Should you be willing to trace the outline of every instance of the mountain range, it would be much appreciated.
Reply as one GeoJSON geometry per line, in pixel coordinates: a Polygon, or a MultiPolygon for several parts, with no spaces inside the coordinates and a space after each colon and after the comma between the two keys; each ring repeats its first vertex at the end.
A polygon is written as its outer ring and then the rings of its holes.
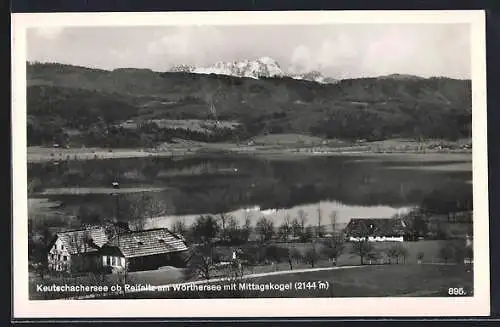
{"type": "Polygon", "coordinates": [[[175,66],[170,69],[170,72],[181,72],[199,74],[212,74],[252,78],[256,79],[264,77],[290,77],[294,79],[311,81],[323,84],[332,84],[338,82],[336,79],[324,76],[318,71],[312,71],[303,73],[289,72],[284,71],[280,66],[277,61],[269,57],[261,57],[255,60],[247,60],[228,62],[224,62],[220,61],[208,67],[198,67],[190,65],[181,65],[175,66]]]}
{"type": "Polygon", "coordinates": [[[171,137],[212,141],[234,141],[269,133],[272,134],[299,133],[323,138],[379,140],[388,138],[411,138],[411,139],[456,139],[470,136],[471,116],[471,81],[443,77],[428,78],[399,74],[370,78],[344,79],[333,84],[323,84],[289,76],[275,76],[274,65],[249,65],[238,74],[247,74],[245,78],[223,74],[192,73],[183,71],[155,72],[147,69],[121,68],[112,71],[57,63],[27,63],[27,120],[28,120],[28,145],[51,144],[55,140],[71,138],[73,143],[80,142],[86,145],[107,146],[113,137],[116,138],[114,146],[143,146],[145,142],[163,142],[171,137]],[[228,124],[219,126],[216,132],[208,134],[152,124],[144,125],[145,122],[185,122],[184,126],[213,119],[211,105],[216,109],[217,119],[228,124]],[[110,127],[130,120],[146,127],[135,132],[110,127]],[[258,79],[247,72],[265,66],[270,77],[260,75],[258,79]],[[240,126],[234,130],[220,127],[220,126],[240,126]]]}

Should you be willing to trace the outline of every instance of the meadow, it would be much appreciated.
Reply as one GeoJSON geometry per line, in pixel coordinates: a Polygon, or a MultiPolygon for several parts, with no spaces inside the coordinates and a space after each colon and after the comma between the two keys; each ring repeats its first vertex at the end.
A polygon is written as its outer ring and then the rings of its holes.
{"type": "Polygon", "coordinates": [[[215,283],[223,286],[234,282],[238,283],[275,284],[292,284],[292,289],[283,291],[275,290],[260,291],[240,290],[209,292],[186,292],[164,291],[132,293],[118,296],[113,296],[109,298],[132,298],[136,299],[155,298],[249,298],[274,298],[291,297],[295,298],[308,297],[384,297],[405,296],[409,297],[416,296],[448,296],[448,289],[462,287],[466,292],[466,296],[473,296],[473,272],[469,271],[462,265],[436,265],[424,264],[418,265],[409,264],[405,265],[368,265],[346,269],[300,272],[294,274],[272,275],[253,278],[237,279],[226,282],[219,282],[215,283]],[[298,289],[293,285],[305,282],[305,287],[298,289]],[[328,288],[320,289],[320,283],[327,283],[328,288]],[[307,288],[309,282],[311,286],[307,288]]]}

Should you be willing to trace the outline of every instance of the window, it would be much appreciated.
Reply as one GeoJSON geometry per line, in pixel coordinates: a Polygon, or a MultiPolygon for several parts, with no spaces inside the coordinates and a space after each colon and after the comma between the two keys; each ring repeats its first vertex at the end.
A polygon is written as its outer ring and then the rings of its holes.
{"type": "Polygon", "coordinates": [[[112,264],[113,266],[117,266],[117,257],[112,257],[112,264]]]}
{"type": "Polygon", "coordinates": [[[57,260],[61,260],[61,255],[57,255],[57,260]]]}
{"type": "Polygon", "coordinates": [[[109,257],[106,257],[106,265],[111,266],[112,265],[111,261],[111,257],[107,256],[109,257]]]}
{"type": "Polygon", "coordinates": [[[68,257],[67,256],[63,256],[63,261],[67,261],[68,257]]]}

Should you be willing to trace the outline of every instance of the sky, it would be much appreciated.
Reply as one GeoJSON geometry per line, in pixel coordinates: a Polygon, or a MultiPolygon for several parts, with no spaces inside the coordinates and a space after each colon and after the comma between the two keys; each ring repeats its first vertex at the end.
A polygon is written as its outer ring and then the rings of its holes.
{"type": "Polygon", "coordinates": [[[125,27],[119,26],[30,28],[27,33],[28,61],[55,62],[105,69],[126,68],[147,68],[157,71],[168,71],[172,66],[184,64],[205,67],[220,61],[252,60],[261,57],[270,57],[276,60],[284,71],[302,72],[317,70],[326,76],[337,78],[351,78],[397,74],[411,74],[425,77],[442,76],[457,78],[471,78],[470,26],[466,24],[358,24],[317,25],[288,25],[206,26],[143,26],[125,27]]]}

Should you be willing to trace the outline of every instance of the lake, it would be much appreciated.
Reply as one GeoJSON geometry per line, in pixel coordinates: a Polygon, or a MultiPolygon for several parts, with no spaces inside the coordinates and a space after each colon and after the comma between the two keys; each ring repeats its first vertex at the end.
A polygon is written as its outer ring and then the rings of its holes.
{"type": "Polygon", "coordinates": [[[287,216],[296,217],[300,209],[306,214],[310,224],[316,225],[320,209],[323,224],[329,224],[329,217],[334,211],[339,224],[344,224],[354,217],[389,218],[395,214],[404,212],[423,203],[438,203],[444,208],[451,203],[467,203],[472,206],[472,160],[470,154],[403,154],[395,155],[373,154],[314,156],[217,155],[213,154],[182,158],[170,158],[158,157],[61,162],[57,165],[50,163],[32,163],[28,165],[28,177],[32,182],[36,178],[37,189],[30,196],[30,217],[50,213],[48,203],[52,203],[54,212],[78,216],[82,221],[106,217],[118,216],[120,220],[146,219],[146,227],[169,226],[174,219],[185,219],[188,224],[201,214],[231,213],[241,222],[247,215],[256,219],[265,215],[279,223],[287,216]],[[111,186],[113,181],[120,181],[120,190],[114,190],[111,186]],[[35,203],[43,203],[43,211],[35,203]]]}

